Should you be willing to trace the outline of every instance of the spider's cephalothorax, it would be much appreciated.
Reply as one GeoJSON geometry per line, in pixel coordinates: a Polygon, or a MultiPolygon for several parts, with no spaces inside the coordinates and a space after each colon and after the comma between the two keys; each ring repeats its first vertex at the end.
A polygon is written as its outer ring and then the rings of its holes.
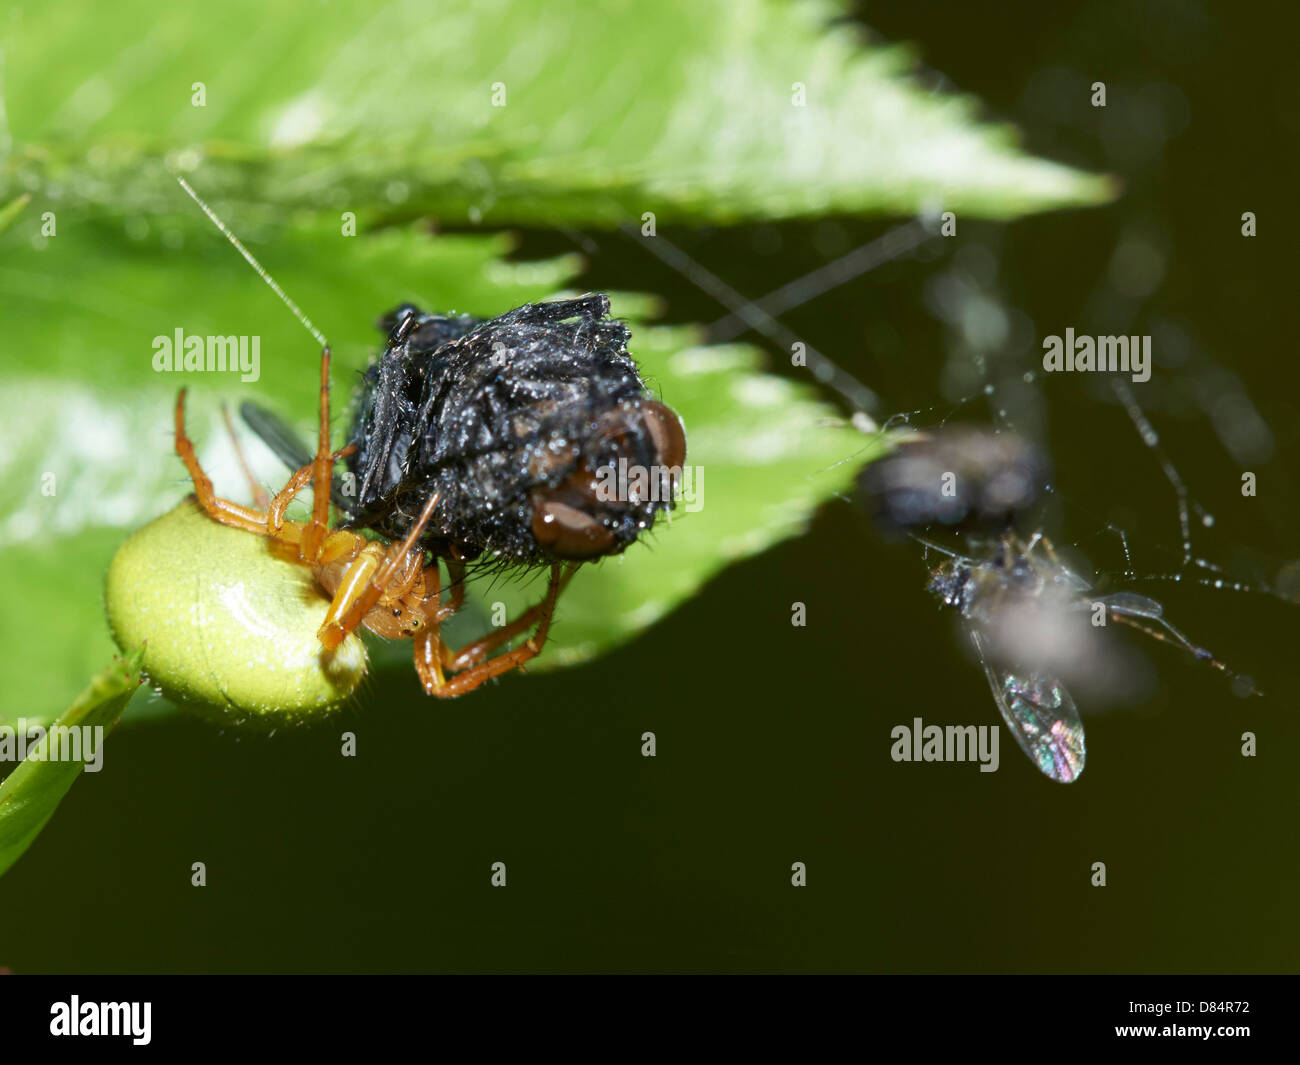
{"type": "Polygon", "coordinates": [[[379,322],[389,331],[386,349],[365,374],[348,439],[357,449],[346,462],[357,483],[348,525],[373,529],[392,540],[406,536],[426,500],[436,493],[439,500],[420,542],[438,556],[484,557],[522,564],[589,559],[620,552],[653,524],[657,512],[672,506],[672,485],[685,459],[685,433],[675,413],[649,395],[627,348],[630,332],[624,322],[608,317],[608,297],[594,294],[574,299],[525,305],[489,320],[426,314],[406,304],[379,322]]]}

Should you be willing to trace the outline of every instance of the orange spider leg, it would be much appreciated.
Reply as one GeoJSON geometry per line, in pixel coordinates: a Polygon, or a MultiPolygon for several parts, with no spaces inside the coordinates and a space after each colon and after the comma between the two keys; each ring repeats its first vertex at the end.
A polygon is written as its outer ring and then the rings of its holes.
{"type": "Polygon", "coordinates": [[[439,603],[441,594],[440,577],[436,562],[425,570],[426,593],[422,604],[427,625],[413,636],[415,669],[427,693],[446,687],[445,673],[453,656],[441,639],[440,624],[460,610],[464,605],[466,564],[453,547],[453,557],[446,560],[451,591],[447,604],[439,603]]]}
{"type": "MultiPolygon", "coordinates": [[[[442,661],[446,650],[442,643],[439,629],[441,620],[455,611],[443,613],[447,608],[439,605],[441,590],[437,562],[425,569],[425,593],[424,605],[427,624],[413,635],[414,663],[418,677],[427,692],[437,691],[447,685],[442,661]]],[[[460,596],[463,602],[463,589],[460,596]]],[[[453,590],[453,602],[456,594],[453,590]]]]}
{"type": "MultiPolygon", "coordinates": [[[[488,680],[518,667],[540,653],[547,639],[556,601],[562,588],[572,574],[572,567],[562,580],[560,564],[554,564],[552,568],[547,594],[542,602],[522,615],[519,620],[540,618],[540,624],[535,635],[529,638],[522,647],[486,661],[482,661],[440,685],[430,684],[428,664],[421,662],[418,642],[416,664],[427,693],[441,697],[455,697],[469,692],[488,680]]],[[[485,653],[507,636],[501,634],[513,628],[516,622],[472,645],[455,657],[460,659],[473,649],[475,653],[485,653]]]]}
{"type": "Polygon", "coordinates": [[[448,578],[451,583],[451,595],[448,602],[437,607],[436,618],[439,622],[457,613],[464,606],[465,590],[466,564],[457,552],[452,558],[445,560],[448,572],[448,578]]]}
{"type": "MultiPolygon", "coordinates": [[[[309,465],[301,468],[295,472],[285,486],[270,502],[267,509],[269,532],[278,532],[285,523],[284,514],[296,495],[313,477],[315,473],[316,461],[309,465]]],[[[330,458],[331,466],[339,459],[353,453],[357,449],[354,444],[332,453],[330,458]]],[[[317,561],[308,557],[307,561],[317,561]]]]}
{"type": "MultiPolygon", "coordinates": [[[[191,477],[197,501],[210,517],[223,524],[262,535],[297,548],[297,560],[313,564],[322,564],[358,553],[368,541],[352,532],[325,529],[325,535],[309,557],[301,544],[306,525],[283,519],[284,509],[315,470],[316,463],[295,473],[286,486],[271,502],[267,511],[259,511],[216,496],[212,482],[200,465],[193,445],[184,428],[186,389],[182,388],[179,393],[175,409],[175,448],[191,477]]],[[[326,457],[330,463],[351,453],[356,446],[350,445],[326,457]]],[[[325,501],[328,508],[328,494],[325,501]]]]}
{"type": "Polygon", "coordinates": [[[328,526],[330,495],[332,484],[334,459],[330,445],[330,374],[331,352],[329,346],[322,348],[320,372],[318,448],[312,464],[313,498],[312,515],[302,533],[301,548],[304,558],[315,561],[318,557],[321,544],[329,530],[328,526]]]}
{"type": "MultiPolygon", "coordinates": [[[[548,595],[540,602],[509,623],[466,646],[457,652],[449,652],[451,658],[447,663],[448,668],[459,672],[479,663],[494,649],[521,632],[525,631],[542,618],[547,610],[553,608],[554,601],[565,588],[576,571],[577,566],[570,566],[565,571],[552,597],[548,588],[548,595]]],[[[552,583],[554,583],[556,573],[561,567],[557,564],[552,566],[552,583]]],[[[545,642],[545,633],[539,630],[541,642],[545,642]]],[[[541,649],[540,642],[533,654],[539,653],[541,649]]]]}
{"type": "Polygon", "coordinates": [[[266,517],[264,513],[234,503],[216,496],[211,479],[204,472],[199,462],[192,442],[185,432],[184,421],[184,409],[186,389],[182,388],[179,393],[175,409],[175,448],[191,477],[198,503],[210,517],[223,524],[247,531],[266,534],[266,517]]]}

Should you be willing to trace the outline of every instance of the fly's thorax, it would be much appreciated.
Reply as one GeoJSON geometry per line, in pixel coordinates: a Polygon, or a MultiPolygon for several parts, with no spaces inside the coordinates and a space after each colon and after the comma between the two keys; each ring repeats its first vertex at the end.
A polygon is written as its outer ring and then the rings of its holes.
{"type": "Polygon", "coordinates": [[[968,620],[986,623],[1009,611],[1040,599],[1046,588],[1055,584],[1050,575],[1045,573],[1019,553],[1008,553],[1005,542],[988,558],[956,557],[949,559],[932,571],[929,590],[947,605],[954,607],[968,620]]]}

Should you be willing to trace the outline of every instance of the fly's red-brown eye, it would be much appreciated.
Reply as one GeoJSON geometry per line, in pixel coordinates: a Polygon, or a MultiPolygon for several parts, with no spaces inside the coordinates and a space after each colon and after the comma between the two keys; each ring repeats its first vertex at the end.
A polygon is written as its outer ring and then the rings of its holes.
{"type": "Polygon", "coordinates": [[[675,412],[660,402],[651,401],[644,404],[641,408],[645,426],[653,442],[658,459],[658,465],[667,469],[678,470],[684,465],[686,457],[686,439],[684,426],[675,412]]]}
{"type": "Polygon", "coordinates": [[[619,551],[635,536],[656,505],[670,505],[686,452],[685,430],[676,414],[657,400],[634,405],[622,405],[602,415],[592,436],[591,450],[601,456],[598,473],[586,461],[554,486],[533,489],[530,494],[532,535],[547,554],[564,560],[583,561],[619,551]]]}
{"type": "Polygon", "coordinates": [[[606,554],[615,543],[614,534],[592,515],[578,508],[556,500],[539,499],[535,502],[531,527],[538,542],[557,558],[574,561],[591,559],[606,554]]]}
{"type": "Polygon", "coordinates": [[[530,495],[532,510],[531,530],[538,543],[550,554],[566,560],[585,560],[607,553],[615,544],[615,536],[593,512],[600,505],[596,475],[587,466],[581,466],[553,488],[535,489],[530,495]]]}

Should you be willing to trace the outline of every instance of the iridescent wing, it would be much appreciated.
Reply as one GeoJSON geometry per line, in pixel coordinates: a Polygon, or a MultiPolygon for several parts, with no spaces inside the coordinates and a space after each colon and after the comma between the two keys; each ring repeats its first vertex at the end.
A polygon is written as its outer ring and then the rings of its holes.
{"type": "Polygon", "coordinates": [[[1009,729],[1022,749],[1044,774],[1057,781],[1065,783],[1074,782],[1084,769],[1086,755],[1083,726],[1073,699],[1059,678],[1039,671],[1001,668],[992,661],[978,632],[972,627],[970,633],[999,709],[1009,729]]]}

